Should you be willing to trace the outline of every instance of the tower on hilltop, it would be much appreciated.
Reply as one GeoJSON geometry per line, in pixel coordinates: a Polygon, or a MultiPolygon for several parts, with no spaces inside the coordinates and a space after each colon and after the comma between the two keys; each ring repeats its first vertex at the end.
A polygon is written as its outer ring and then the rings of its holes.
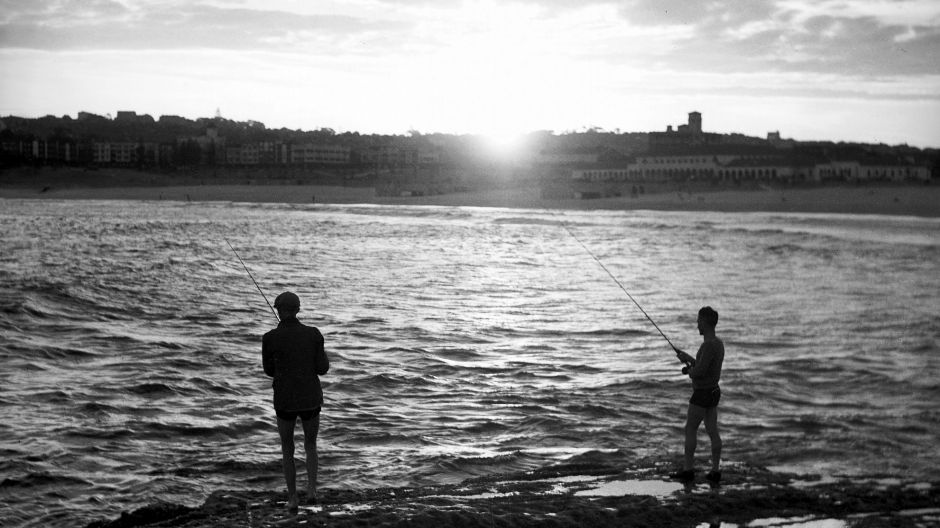
{"type": "Polygon", "coordinates": [[[687,124],[682,124],[677,127],[668,126],[666,132],[648,132],[649,143],[651,151],[666,149],[686,148],[693,146],[714,145],[721,144],[723,140],[721,134],[703,132],[702,123],[702,115],[699,111],[688,112],[688,119],[687,124]]]}
{"type": "Polygon", "coordinates": [[[690,133],[694,135],[698,135],[702,133],[702,116],[700,112],[695,111],[688,113],[688,128],[690,133]]]}

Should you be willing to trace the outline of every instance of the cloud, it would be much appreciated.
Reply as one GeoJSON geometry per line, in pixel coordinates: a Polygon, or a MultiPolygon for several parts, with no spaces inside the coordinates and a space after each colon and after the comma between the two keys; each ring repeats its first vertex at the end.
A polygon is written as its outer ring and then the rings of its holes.
{"type": "Polygon", "coordinates": [[[311,15],[282,11],[193,3],[153,3],[130,7],[108,0],[79,1],[69,0],[45,5],[24,1],[8,1],[6,14],[0,23],[0,47],[48,50],[85,50],[184,49],[189,48],[269,50],[313,46],[327,53],[332,46],[342,46],[358,35],[406,29],[401,23],[382,20],[369,20],[345,15],[311,15]]]}
{"type": "Polygon", "coordinates": [[[310,4],[273,0],[239,0],[207,2],[160,1],[66,0],[39,2],[32,0],[0,0],[0,47],[45,50],[170,50],[203,49],[297,52],[330,56],[370,56],[427,57],[472,38],[483,40],[496,29],[504,34],[508,23],[516,43],[541,48],[544,55],[599,63],[615,68],[741,73],[761,71],[832,73],[863,77],[940,74],[940,6],[933,0],[521,0],[500,2],[483,0],[364,0],[310,4]]]}
{"type": "Polygon", "coordinates": [[[445,123],[449,117],[466,128],[482,128],[485,121],[531,123],[538,128],[569,127],[579,119],[629,119],[658,99],[664,108],[704,109],[751,100],[753,108],[789,100],[823,101],[826,106],[849,101],[880,101],[935,108],[940,86],[940,5],[934,0],[324,0],[313,2],[291,0],[0,0],[0,70],[7,79],[20,79],[17,92],[5,85],[2,100],[32,100],[37,109],[62,96],[36,98],[35,86],[54,84],[49,79],[71,79],[69,97],[95,98],[107,86],[111,98],[131,109],[139,86],[156,87],[153,108],[173,89],[175,106],[200,98],[193,106],[237,108],[267,93],[265,106],[322,117],[324,100],[337,101],[334,112],[368,116],[340,126],[362,126],[392,111],[404,131],[421,111],[428,122],[445,123]]]}
{"type": "Polygon", "coordinates": [[[660,49],[657,60],[668,54],[670,67],[692,71],[737,72],[765,71],[829,73],[868,77],[887,75],[931,75],[940,73],[940,6],[926,4],[920,0],[902,0],[891,3],[900,9],[916,8],[921,15],[919,24],[887,8],[885,2],[833,1],[802,2],[794,0],[716,0],[697,2],[677,0],[635,0],[620,8],[620,15],[633,26],[683,27],[686,31],[671,39],[661,39],[653,44],[660,49]]]}
{"type": "Polygon", "coordinates": [[[640,25],[686,25],[707,27],[717,25],[739,24],[743,22],[765,18],[773,13],[775,9],[773,0],[721,1],[703,0],[691,2],[686,0],[633,0],[621,6],[622,16],[633,24],[640,25]]]}
{"type": "Polygon", "coordinates": [[[925,26],[904,26],[884,23],[872,17],[853,17],[817,16],[806,20],[802,31],[784,34],[779,42],[783,53],[788,48],[797,52],[791,60],[784,55],[782,64],[785,68],[819,72],[833,72],[870,77],[886,75],[940,74],[940,28],[925,26]]]}

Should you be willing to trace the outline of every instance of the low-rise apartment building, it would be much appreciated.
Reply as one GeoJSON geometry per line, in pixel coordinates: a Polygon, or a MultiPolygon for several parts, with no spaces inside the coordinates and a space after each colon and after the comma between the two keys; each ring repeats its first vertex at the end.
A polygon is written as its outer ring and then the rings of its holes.
{"type": "Polygon", "coordinates": [[[300,165],[307,164],[349,164],[351,157],[351,151],[350,147],[339,145],[331,145],[307,143],[309,144],[291,145],[290,149],[291,155],[291,163],[300,165]]]}

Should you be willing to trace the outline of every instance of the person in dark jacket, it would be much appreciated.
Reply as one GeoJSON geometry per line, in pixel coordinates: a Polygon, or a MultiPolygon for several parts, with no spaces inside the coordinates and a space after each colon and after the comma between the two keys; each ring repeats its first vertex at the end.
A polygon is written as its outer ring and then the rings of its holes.
{"type": "Polygon", "coordinates": [[[716,335],[718,313],[708,305],[700,309],[697,320],[698,331],[703,337],[703,342],[699,349],[695,358],[676,348],[677,357],[687,366],[681,370],[691,378],[693,386],[693,393],[689,401],[685,431],[684,461],[683,470],[670,476],[679,480],[688,481],[694,480],[694,454],[696,449],[698,428],[703,421],[711,442],[712,468],[706,475],[706,479],[716,485],[721,479],[720,463],[722,444],[718,428],[718,414],[717,407],[721,395],[719,383],[725,351],[723,343],[716,335]]]}
{"type": "Polygon", "coordinates": [[[293,510],[298,508],[298,497],[296,487],[296,472],[294,460],[294,433],[297,417],[301,419],[304,435],[304,444],[308,477],[308,502],[315,503],[317,496],[318,455],[316,446],[323,396],[319,375],[326,374],[329,368],[329,361],[324,349],[324,339],[318,328],[302,324],[297,318],[300,307],[300,299],[294,293],[284,292],[275,299],[274,306],[278,311],[280,322],[277,328],[264,334],[262,341],[262,358],[264,373],[273,378],[273,400],[281,443],[284,473],[288,491],[288,508],[293,510]]]}

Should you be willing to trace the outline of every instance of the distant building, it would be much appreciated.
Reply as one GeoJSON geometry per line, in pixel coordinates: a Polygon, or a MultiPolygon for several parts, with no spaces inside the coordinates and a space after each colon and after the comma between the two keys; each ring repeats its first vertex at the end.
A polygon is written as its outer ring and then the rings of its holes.
{"type": "Polygon", "coordinates": [[[768,132],[766,142],[770,145],[778,149],[791,149],[798,145],[794,139],[783,139],[779,131],[775,131],[773,132],[768,132]]]}
{"type": "MultiPolygon", "coordinates": [[[[210,124],[206,129],[205,135],[189,139],[197,144],[199,148],[199,163],[203,165],[225,164],[226,148],[226,139],[218,135],[218,129],[214,124],[210,124]]],[[[184,138],[178,138],[178,144],[184,143],[188,140],[184,138]]]]}
{"type": "Polygon", "coordinates": [[[173,156],[173,147],[169,145],[162,145],[151,142],[92,142],[91,147],[91,156],[90,161],[99,165],[121,165],[125,166],[136,165],[157,165],[169,162],[173,156]]]}
{"type": "Polygon", "coordinates": [[[818,181],[816,162],[803,158],[791,158],[776,156],[778,157],[754,158],[746,158],[736,159],[722,166],[715,171],[715,176],[718,181],[735,182],[749,181],[764,182],[799,182],[818,181]]]}
{"type": "Polygon", "coordinates": [[[402,148],[392,145],[371,145],[359,151],[360,161],[363,163],[383,167],[397,167],[409,165],[414,165],[419,163],[419,155],[418,150],[414,149],[402,148]]]}
{"type": "Polygon", "coordinates": [[[857,161],[843,160],[832,160],[814,151],[787,150],[782,151],[769,146],[731,145],[700,145],[684,147],[661,148],[656,152],[649,152],[637,156],[627,164],[583,166],[570,169],[569,174],[572,181],[605,183],[628,182],[706,181],[725,182],[761,181],[770,182],[818,182],[830,180],[845,181],[868,177],[875,179],[903,178],[908,179],[924,178],[929,172],[925,166],[916,171],[910,164],[901,166],[871,165],[872,169],[866,172],[866,165],[857,161]]]}
{"type": "Polygon", "coordinates": [[[8,140],[5,140],[0,143],[0,151],[9,158],[14,159],[23,159],[28,158],[29,150],[27,147],[27,142],[17,139],[12,139],[8,140]]]}
{"type": "Polygon", "coordinates": [[[133,164],[137,162],[137,143],[131,142],[112,142],[110,146],[111,162],[115,164],[128,165],[133,164]]]}
{"type": "Polygon", "coordinates": [[[291,157],[290,159],[292,164],[349,164],[351,157],[351,150],[349,147],[340,145],[309,144],[291,145],[291,157]]]}
{"type": "Polygon", "coordinates": [[[177,154],[175,145],[162,143],[157,145],[157,149],[156,153],[157,159],[156,161],[158,165],[165,166],[174,165],[177,161],[177,154]]]}
{"type": "Polygon", "coordinates": [[[636,174],[632,165],[624,166],[604,168],[583,168],[571,170],[571,179],[578,181],[603,182],[615,182],[628,181],[635,178],[636,174]]]}
{"type": "Polygon", "coordinates": [[[285,165],[291,162],[291,147],[281,142],[256,142],[226,147],[224,163],[228,165],[261,166],[285,165]]]}
{"type": "Polygon", "coordinates": [[[287,165],[290,161],[290,150],[289,146],[281,142],[262,142],[258,144],[259,164],[266,165],[287,165]]]}
{"type": "MultiPolygon", "coordinates": [[[[693,136],[700,135],[703,133],[702,124],[702,116],[700,112],[695,111],[688,114],[688,122],[687,126],[688,128],[687,132],[693,136]]],[[[682,128],[680,125],[680,132],[682,128]]]]}
{"type": "Polygon", "coordinates": [[[704,132],[702,126],[702,114],[695,111],[688,113],[688,123],[680,126],[674,131],[672,126],[668,126],[666,132],[649,132],[649,151],[655,151],[662,148],[671,148],[685,146],[714,145],[720,144],[724,141],[721,134],[704,132]]]}
{"type": "Polygon", "coordinates": [[[535,159],[536,164],[549,165],[592,165],[602,163],[618,162],[623,163],[624,156],[606,147],[599,146],[597,147],[581,147],[561,149],[541,150],[535,159]]]}
{"type": "Polygon", "coordinates": [[[860,169],[860,163],[856,160],[828,160],[828,161],[817,163],[815,167],[814,176],[814,181],[824,182],[827,181],[855,181],[859,179],[860,169]]]}
{"type": "Polygon", "coordinates": [[[258,165],[260,162],[260,146],[256,143],[250,143],[241,145],[226,147],[225,163],[231,165],[258,165]]]}
{"type": "Polygon", "coordinates": [[[929,181],[931,177],[931,171],[929,167],[897,162],[891,163],[885,162],[883,163],[860,165],[858,169],[858,179],[862,181],[875,181],[879,180],[886,181],[929,181]]]}
{"type": "Polygon", "coordinates": [[[112,162],[111,155],[111,144],[107,142],[92,142],[92,162],[98,164],[109,164],[112,162]]]}
{"type": "MultiPolygon", "coordinates": [[[[71,140],[53,139],[44,140],[38,139],[34,139],[23,146],[19,150],[21,154],[27,154],[23,157],[50,163],[73,163],[78,161],[78,144],[71,140]]],[[[7,150],[6,143],[3,151],[7,150]]]]}
{"type": "Polygon", "coordinates": [[[99,115],[83,111],[79,111],[77,119],[80,121],[84,121],[98,119],[105,119],[104,117],[99,115]]]}
{"type": "Polygon", "coordinates": [[[712,144],[713,145],[691,145],[661,146],[646,153],[638,155],[635,162],[631,167],[630,181],[659,181],[721,178],[720,169],[738,160],[772,158],[779,155],[775,149],[764,146],[712,144]]]}

